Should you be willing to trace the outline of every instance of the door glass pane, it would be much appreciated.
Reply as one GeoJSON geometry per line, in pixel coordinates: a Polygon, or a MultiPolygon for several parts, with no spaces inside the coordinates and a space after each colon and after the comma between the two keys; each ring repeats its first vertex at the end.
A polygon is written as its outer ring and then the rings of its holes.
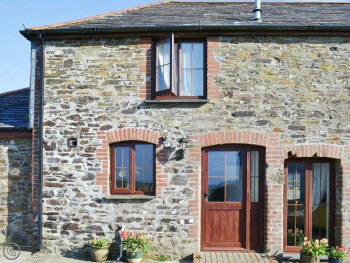
{"type": "Polygon", "coordinates": [[[242,202],[243,173],[242,160],[241,156],[241,152],[235,151],[212,151],[208,153],[208,192],[209,194],[208,201],[215,202],[242,202]]]}
{"type": "Polygon", "coordinates": [[[329,163],[313,163],[312,168],[312,239],[328,238],[329,204],[329,163]]]}
{"type": "Polygon", "coordinates": [[[151,193],[154,191],[154,169],[153,145],[149,144],[135,144],[135,179],[136,191],[141,191],[151,193]]]}
{"type": "Polygon", "coordinates": [[[130,161],[130,154],[129,147],[116,147],[116,188],[125,189],[130,187],[130,177],[129,173],[130,161]]]}
{"type": "Polygon", "coordinates": [[[288,163],[288,178],[287,193],[288,205],[287,209],[288,213],[287,218],[287,246],[299,246],[303,242],[304,236],[305,209],[305,163],[288,163]]]}
{"type": "Polygon", "coordinates": [[[214,151],[210,151],[209,153],[208,151],[208,175],[209,177],[220,176],[224,177],[225,173],[225,152],[214,151]]]}
{"type": "Polygon", "coordinates": [[[250,156],[251,162],[251,173],[250,171],[251,177],[251,202],[259,202],[259,151],[251,151],[251,158],[250,156]]]}
{"type": "Polygon", "coordinates": [[[210,194],[208,198],[208,201],[215,202],[223,202],[225,198],[225,178],[223,177],[208,177],[208,193],[210,194]]]}

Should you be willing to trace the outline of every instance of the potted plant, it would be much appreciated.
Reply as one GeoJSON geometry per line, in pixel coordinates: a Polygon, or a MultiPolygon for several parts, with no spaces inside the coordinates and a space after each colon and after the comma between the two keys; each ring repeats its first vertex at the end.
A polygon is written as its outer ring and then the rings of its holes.
{"type": "Polygon", "coordinates": [[[125,230],[120,232],[122,246],[124,251],[126,251],[126,257],[128,262],[131,263],[137,263],[141,262],[144,255],[152,246],[150,240],[143,234],[136,231],[131,231],[125,230]]]}
{"type": "Polygon", "coordinates": [[[90,242],[90,251],[92,259],[96,262],[104,262],[107,260],[108,256],[110,243],[108,239],[94,239],[94,240],[90,242]]]}
{"type": "Polygon", "coordinates": [[[329,260],[330,263],[342,263],[348,251],[347,250],[345,246],[339,247],[340,246],[330,247],[328,254],[329,260]]]}
{"type": "Polygon", "coordinates": [[[319,263],[320,261],[320,256],[323,255],[327,255],[328,244],[328,240],[324,238],[325,239],[317,240],[319,239],[309,241],[308,242],[307,237],[305,237],[301,248],[300,255],[300,262],[303,263],[319,263]]]}

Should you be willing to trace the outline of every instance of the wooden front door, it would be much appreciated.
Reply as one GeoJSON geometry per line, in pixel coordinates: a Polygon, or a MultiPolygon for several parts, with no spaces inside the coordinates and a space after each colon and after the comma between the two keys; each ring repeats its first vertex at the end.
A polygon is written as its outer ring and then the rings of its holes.
{"type": "Polygon", "coordinates": [[[202,250],[261,250],[263,230],[263,212],[262,208],[263,198],[262,188],[263,182],[263,175],[262,171],[263,157],[261,149],[240,147],[230,147],[227,146],[218,148],[207,148],[202,151],[202,225],[201,229],[202,237],[202,250]]]}

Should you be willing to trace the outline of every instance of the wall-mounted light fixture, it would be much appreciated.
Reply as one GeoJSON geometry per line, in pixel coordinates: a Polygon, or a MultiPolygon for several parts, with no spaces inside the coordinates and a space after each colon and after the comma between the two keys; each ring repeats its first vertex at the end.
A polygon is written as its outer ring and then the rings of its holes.
{"type": "Polygon", "coordinates": [[[163,143],[167,141],[167,137],[168,136],[164,135],[160,137],[160,141],[163,143]]]}
{"type": "Polygon", "coordinates": [[[179,159],[183,159],[185,155],[186,144],[190,142],[189,141],[187,138],[180,138],[179,140],[178,138],[179,147],[180,147],[179,151],[179,155],[178,157],[179,159]]]}

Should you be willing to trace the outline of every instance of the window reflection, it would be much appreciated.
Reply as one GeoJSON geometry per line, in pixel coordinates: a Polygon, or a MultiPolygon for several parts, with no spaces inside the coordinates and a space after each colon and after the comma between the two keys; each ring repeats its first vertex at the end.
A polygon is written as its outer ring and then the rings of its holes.
{"type": "Polygon", "coordinates": [[[130,160],[129,157],[130,156],[129,147],[118,147],[116,150],[116,188],[129,188],[130,184],[129,167],[130,160]]]}
{"type": "Polygon", "coordinates": [[[243,172],[241,152],[235,151],[210,151],[208,154],[208,190],[209,194],[208,201],[211,202],[242,202],[242,196],[243,172]]]}
{"type": "Polygon", "coordinates": [[[151,192],[153,192],[154,188],[153,180],[154,180],[153,173],[154,175],[153,168],[154,170],[153,163],[153,147],[152,145],[144,144],[136,144],[135,147],[135,171],[136,191],[151,192]]]}

